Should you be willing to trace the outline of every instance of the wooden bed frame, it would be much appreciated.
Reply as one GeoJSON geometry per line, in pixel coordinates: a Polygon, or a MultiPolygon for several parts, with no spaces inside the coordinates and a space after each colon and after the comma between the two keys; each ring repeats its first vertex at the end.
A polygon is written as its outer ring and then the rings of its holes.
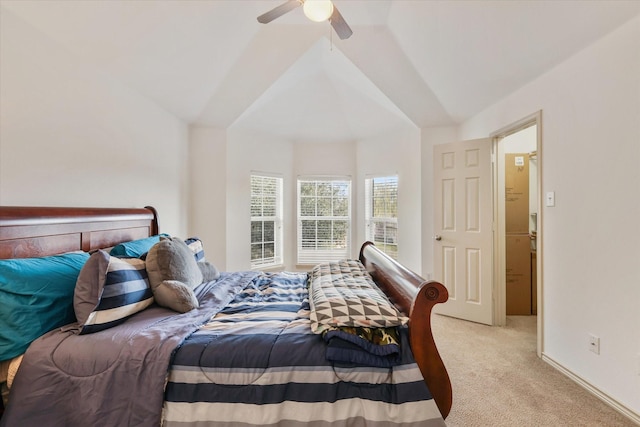
{"type": "MultiPolygon", "coordinates": [[[[114,246],[119,243],[158,234],[159,230],[157,211],[151,207],[139,209],[59,207],[0,207],[0,259],[38,257],[78,250],[87,251],[114,246]]],[[[431,311],[435,304],[445,302],[448,298],[447,289],[441,284],[434,281],[425,282],[422,278],[387,256],[370,242],[366,242],[361,248],[360,259],[376,282],[398,308],[410,317],[410,337],[413,353],[428,386],[443,417],[448,416],[452,402],[452,391],[449,377],[435,344],[431,329],[431,311]]]]}

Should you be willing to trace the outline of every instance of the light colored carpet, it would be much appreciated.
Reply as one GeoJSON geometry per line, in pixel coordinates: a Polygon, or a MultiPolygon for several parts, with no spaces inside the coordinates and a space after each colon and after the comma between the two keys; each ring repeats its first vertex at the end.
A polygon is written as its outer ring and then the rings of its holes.
{"type": "Polygon", "coordinates": [[[630,427],[636,425],[536,356],[536,316],[508,316],[506,327],[492,327],[434,314],[432,320],[435,339],[450,376],[453,390],[453,404],[451,412],[446,421],[449,427],[544,427],[572,426],[589,427],[630,427]]]}

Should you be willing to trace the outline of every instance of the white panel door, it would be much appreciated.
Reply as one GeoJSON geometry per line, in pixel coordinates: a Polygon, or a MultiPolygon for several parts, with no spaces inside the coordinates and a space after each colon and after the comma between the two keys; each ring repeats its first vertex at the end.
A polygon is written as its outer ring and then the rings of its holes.
{"type": "Polygon", "coordinates": [[[493,216],[491,156],[491,139],[481,139],[434,146],[434,279],[444,284],[449,292],[449,300],[446,304],[438,305],[435,312],[463,319],[493,325],[492,282],[493,267],[492,254],[493,234],[492,230],[493,216]]]}

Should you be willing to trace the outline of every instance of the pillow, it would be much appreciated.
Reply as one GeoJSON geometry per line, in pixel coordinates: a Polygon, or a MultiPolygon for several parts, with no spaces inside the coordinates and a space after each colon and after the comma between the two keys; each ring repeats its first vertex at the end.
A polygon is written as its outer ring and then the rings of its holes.
{"type": "Polygon", "coordinates": [[[331,327],[360,327],[383,328],[399,326],[408,323],[408,318],[403,316],[376,285],[360,261],[356,260],[343,260],[317,265],[309,274],[309,295],[311,328],[314,333],[321,333],[331,327]]]}
{"type": "Polygon", "coordinates": [[[204,262],[205,260],[203,245],[202,240],[197,237],[192,237],[185,240],[185,242],[189,248],[194,254],[196,261],[200,262],[204,262]]]}
{"type": "Polygon", "coordinates": [[[216,266],[211,263],[206,261],[204,253],[203,244],[200,238],[196,237],[192,237],[185,240],[185,242],[190,250],[194,253],[195,258],[203,274],[203,280],[206,282],[216,280],[220,277],[220,273],[216,266]]]}
{"type": "Polygon", "coordinates": [[[107,329],[123,322],[130,316],[144,309],[153,303],[153,295],[149,285],[144,261],[136,258],[122,259],[111,256],[106,252],[100,250],[91,255],[79,274],[74,293],[73,305],[80,330],[80,334],[87,334],[107,329]]]}
{"type": "Polygon", "coordinates": [[[75,283],[82,268],[90,255],[83,252],[72,252],[64,254],[46,257],[0,260],[0,305],[2,314],[0,318],[0,361],[10,359],[23,353],[32,341],[47,332],[61,326],[74,322],[73,297],[75,283]]]}
{"type": "Polygon", "coordinates": [[[168,236],[165,234],[161,234],[142,239],[134,240],[116,245],[108,252],[110,255],[122,258],[138,258],[147,253],[152,246],[160,240],[160,236],[168,236]]]}

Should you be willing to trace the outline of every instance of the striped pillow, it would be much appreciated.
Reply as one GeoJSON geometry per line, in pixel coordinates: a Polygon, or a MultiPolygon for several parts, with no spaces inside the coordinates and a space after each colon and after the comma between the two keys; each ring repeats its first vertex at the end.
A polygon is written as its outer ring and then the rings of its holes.
{"type": "Polygon", "coordinates": [[[185,242],[189,248],[194,254],[196,261],[200,262],[204,262],[205,260],[203,245],[202,240],[197,237],[192,237],[185,240],[185,242]]]}
{"type": "Polygon", "coordinates": [[[74,293],[74,309],[80,329],[80,334],[87,334],[107,329],[123,322],[130,316],[144,309],[153,303],[153,296],[148,279],[144,261],[139,259],[123,259],[110,256],[107,252],[100,250],[90,256],[79,274],[74,293]]]}

